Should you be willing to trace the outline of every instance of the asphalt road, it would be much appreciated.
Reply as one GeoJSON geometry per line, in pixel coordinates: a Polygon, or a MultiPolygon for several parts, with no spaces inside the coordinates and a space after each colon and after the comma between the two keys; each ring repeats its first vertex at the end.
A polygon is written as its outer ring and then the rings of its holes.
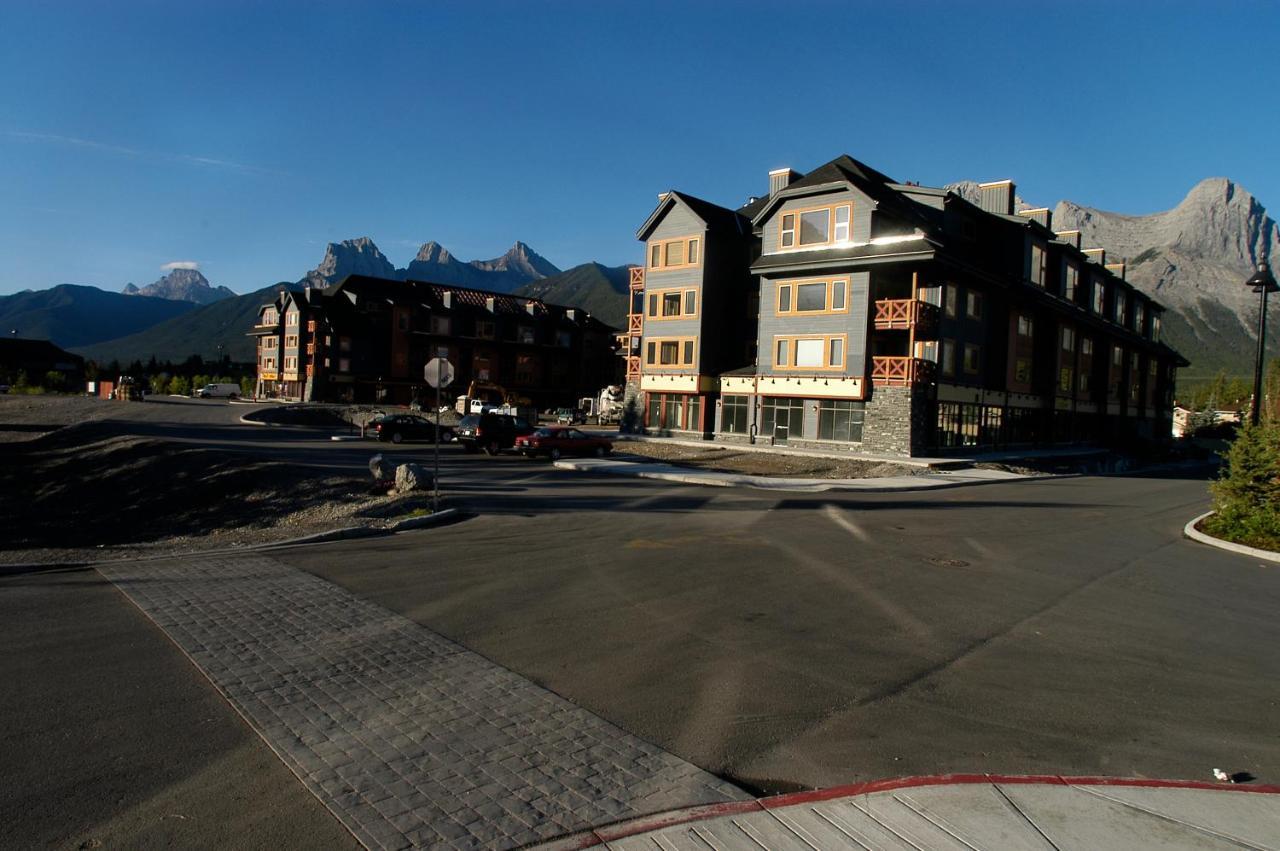
{"type": "MultiPolygon", "coordinates": [[[[1181,525],[1208,504],[1204,479],[1188,474],[1027,481],[921,493],[788,495],[572,473],[515,457],[466,456],[455,448],[445,452],[443,482],[451,501],[478,514],[463,524],[390,538],[285,550],[276,556],[438,631],[676,754],[754,790],[775,791],[892,776],[949,772],[1068,773],[1207,779],[1213,767],[1280,782],[1278,609],[1280,577],[1267,565],[1181,539],[1181,525]]],[[[136,406],[116,428],[336,469],[363,470],[373,450],[429,457],[428,447],[332,443],[322,431],[242,427],[239,406],[194,402],[136,406]]],[[[113,714],[130,726],[156,696],[206,687],[180,657],[154,688],[123,691],[113,714]]],[[[0,704],[0,720],[21,736],[40,687],[0,704]]],[[[268,759],[241,769],[267,790],[292,779],[268,759]]],[[[75,632],[55,634],[41,652],[65,652],[67,683],[74,683],[75,632]]],[[[119,760],[159,746],[136,735],[121,738],[119,760]]],[[[200,714],[184,708],[172,723],[194,729],[200,714]]],[[[51,608],[72,589],[55,585],[43,591],[51,608]]],[[[24,674],[36,685],[55,674],[28,665],[24,674]]],[[[0,649],[9,671],[24,642],[0,649]]],[[[42,634],[42,621],[27,619],[17,633],[42,634]]],[[[137,641],[173,653],[158,634],[137,641]]],[[[92,704],[67,685],[67,705],[92,704]]],[[[50,754],[49,763],[75,759],[67,749],[50,754]]],[[[223,705],[223,723],[239,723],[223,705]]]]}

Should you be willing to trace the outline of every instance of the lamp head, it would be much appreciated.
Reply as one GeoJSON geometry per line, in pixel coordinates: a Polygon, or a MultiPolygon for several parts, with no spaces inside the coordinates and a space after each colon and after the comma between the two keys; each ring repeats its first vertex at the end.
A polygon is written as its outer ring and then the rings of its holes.
{"type": "Polygon", "coordinates": [[[1256,272],[1246,281],[1246,285],[1250,287],[1256,292],[1276,292],[1280,289],[1266,262],[1260,263],[1256,272]]]}

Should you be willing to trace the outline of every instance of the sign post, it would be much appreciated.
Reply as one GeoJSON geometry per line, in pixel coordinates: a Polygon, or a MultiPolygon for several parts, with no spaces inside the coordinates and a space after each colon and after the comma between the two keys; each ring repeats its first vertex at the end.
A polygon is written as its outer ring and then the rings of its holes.
{"type": "Polygon", "coordinates": [[[428,384],[436,389],[435,422],[434,433],[434,458],[432,511],[436,514],[439,510],[439,464],[440,434],[441,388],[450,384],[456,375],[452,365],[447,359],[438,357],[429,361],[424,368],[424,379],[428,384]]]}

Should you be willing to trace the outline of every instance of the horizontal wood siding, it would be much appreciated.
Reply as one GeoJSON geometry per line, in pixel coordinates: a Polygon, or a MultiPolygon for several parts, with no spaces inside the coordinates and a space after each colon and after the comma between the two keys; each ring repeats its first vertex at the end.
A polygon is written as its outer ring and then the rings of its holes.
{"type": "MultiPolygon", "coordinates": [[[[814,370],[815,375],[865,377],[869,300],[869,272],[837,273],[850,278],[849,309],[847,313],[777,316],[776,311],[776,285],[779,280],[792,280],[792,278],[761,279],[758,348],[759,370],[761,374],[774,374],[774,337],[779,336],[827,335],[847,334],[844,370],[814,370]]],[[[797,375],[805,370],[788,369],[776,372],[780,375],[797,375]]]]}

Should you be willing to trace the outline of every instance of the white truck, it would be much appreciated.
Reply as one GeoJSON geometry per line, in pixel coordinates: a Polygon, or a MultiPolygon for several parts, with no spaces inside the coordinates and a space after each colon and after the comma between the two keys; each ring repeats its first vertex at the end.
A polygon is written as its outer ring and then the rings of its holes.
{"type": "Polygon", "coordinates": [[[196,390],[193,395],[199,398],[227,398],[236,399],[240,394],[241,389],[238,384],[230,383],[210,383],[196,390]]]}
{"type": "Polygon", "coordinates": [[[600,425],[620,423],[623,410],[623,401],[625,388],[620,385],[612,385],[604,388],[594,397],[583,397],[579,403],[579,409],[587,420],[600,425]]]}

